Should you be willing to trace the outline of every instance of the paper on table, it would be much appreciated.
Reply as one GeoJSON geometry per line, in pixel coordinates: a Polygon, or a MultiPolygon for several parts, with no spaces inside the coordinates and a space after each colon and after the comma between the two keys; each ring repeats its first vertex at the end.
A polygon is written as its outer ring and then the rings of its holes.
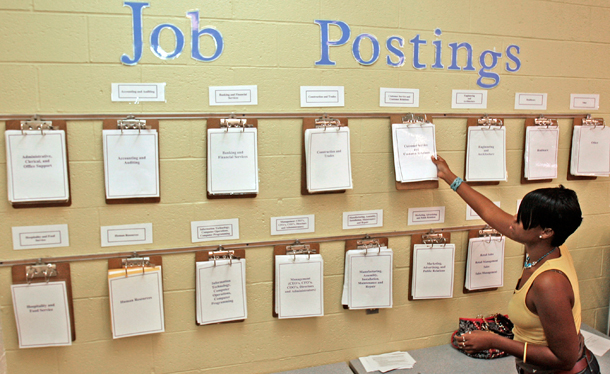
{"type": "Polygon", "coordinates": [[[453,294],[454,270],[455,244],[415,244],[413,254],[412,285],[412,299],[452,298],[453,294]]]}
{"type": "Polygon", "coordinates": [[[610,173],[610,132],[605,127],[581,126],[574,126],[572,144],[572,158],[570,171],[572,175],[589,176],[608,176],[610,173]]]}
{"type": "Polygon", "coordinates": [[[201,325],[215,323],[247,319],[247,311],[245,279],[245,270],[246,266],[245,259],[235,259],[231,260],[223,260],[196,262],[196,301],[197,323],[201,325]]]}
{"type": "Polygon", "coordinates": [[[431,160],[431,156],[436,156],[435,131],[435,126],[430,123],[420,123],[418,124],[392,124],[393,145],[396,180],[400,182],[411,182],[429,180],[437,180],[437,169],[431,160]]]}
{"type": "Polygon", "coordinates": [[[127,278],[125,269],[112,269],[108,271],[109,292],[112,328],[114,339],[132,336],[164,332],[164,324],[163,293],[161,266],[153,267],[135,267],[127,269],[127,278]]]}
{"type": "Polygon", "coordinates": [[[610,340],[607,338],[599,336],[581,329],[580,331],[585,339],[585,344],[587,348],[597,356],[603,356],[610,348],[610,340]]]}
{"type": "Polygon", "coordinates": [[[557,178],[557,169],[558,147],[559,131],[558,127],[526,126],[526,140],[524,156],[525,162],[525,166],[524,177],[530,180],[543,179],[550,179],[557,178]]]}
{"type": "Polygon", "coordinates": [[[154,129],[146,130],[103,130],[103,144],[106,198],[111,199],[128,198],[159,197],[159,167],[158,144],[158,132],[154,129]]]}
{"type": "Polygon", "coordinates": [[[71,345],[71,326],[66,285],[65,281],[54,282],[25,284],[16,284],[11,286],[13,304],[20,348],[32,348],[52,346],[62,346],[71,345]]]}
{"type": "Polygon", "coordinates": [[[393,255],[393,251],[384,246],[379,248],[373,248],[366,250],[349,250],[346,254],[348,265],[346,268],[346,272],[348,291],[348,300],[347,304],[350,309],[361,309],[392,308],[393,255]]]}
{"type": "Polygon", "coordinates": [[[223,129],[209,128],[208,133],[207,182],[207,186],[209,194],[249,194],[258,193],[258,177],[257,128],[251,128],[239,129],[235,128],[223,129]]]}
{"type": "Polygon", "coordinates": [[[330,128],[326,130],[322,128],[308,129],[305,132],[306,167],[307,173],[307,189],[311,192],[353,189],[352,180],[351,159],[350,152],[350,133],[349,128],[345,126],[335,128],[330,128]]]}
{"type": "Polygon", "coordinates": [[[505,236],[499,237],[489,237],[471,238],[469,241],[467,263],[465,278],[465,288],[471,290],[501,287],[503,286],[504,254],[505,236]]]}
{"type": "Polygon", "coordinates": [[[468,129],[468,138],[466,168],[466,181],[506,181],[507,177],[506,166],[506,146],[505,148],[506,137],[505,126],[470,126],[468,129]]]}
{"type": "Polygon", "coordinates": [[[296,318],[324,316],[323,289],[323,260],[321,255],[317,254],[309,255],[276,255],[276,276],[275,280],[276,284],[276,312],[279,318],[296,318]]]}
{"type": "Polygon", "coordinates": [[[68,201],[69,195],[67,160],[65,138],[65,130],[52,130],[43,132],[37,131],[5,130],[7,161],[7,179],[8,199],[12,202],[59,201],[68,201]]]}
{"type": "Polygon", "coordinates": [[[401,351],[378,355],[374,355],[358,358],[367,372],[381,371],[385,373],[392,370],[401,369],[409,369],[413,368],[416,362],[411,355],[406,352],[402,352],[401,351]]]}

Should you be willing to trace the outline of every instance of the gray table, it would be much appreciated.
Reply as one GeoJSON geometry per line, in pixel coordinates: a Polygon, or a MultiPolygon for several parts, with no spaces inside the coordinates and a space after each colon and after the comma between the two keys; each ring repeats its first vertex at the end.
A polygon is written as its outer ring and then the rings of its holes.
{"type": "Polygon", "coordinates": [[[282,372],[277,374],[353,374],[352,370],[349,367],[344,361],[340,363],[330,364],[328,365],[318,366],[300,369],[282,372]]]}
{"type": "MultiPolygon", "coordinates": [[[[505,357],[491,360],[473,359],[459,352],[448,344],[440,346],[427,348],[410,351],[409,354],[417,361],[413,369],[394,370],[390,373],[395,374],[487,374],[491,373],[496,374],[516,374],[515,361],[514,357],[505,357]]],[[[601,373],[610,373],[610,352],[608,352],[602,357],[596,357],[600,363],[601,373]]],[[[355,374],[367,374],[359,359],[350,360],[349,364],[355,374]]],[[[583,323],[582,329],[601,336],[606,336],[583,323]]],[[[373,373],[382,373],[378,371],[373,373]]]]}

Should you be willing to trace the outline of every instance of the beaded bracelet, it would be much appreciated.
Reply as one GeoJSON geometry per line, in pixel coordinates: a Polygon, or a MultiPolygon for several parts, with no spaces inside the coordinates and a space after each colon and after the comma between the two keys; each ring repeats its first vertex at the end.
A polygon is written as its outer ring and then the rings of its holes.
{"type": "Polygon", "coordinates": [[[463,181],[460,177],[456,177],[454,181],[451,183],[450,187],[452,190],[457,192],[458,187],[460,186],[463,181]]]}

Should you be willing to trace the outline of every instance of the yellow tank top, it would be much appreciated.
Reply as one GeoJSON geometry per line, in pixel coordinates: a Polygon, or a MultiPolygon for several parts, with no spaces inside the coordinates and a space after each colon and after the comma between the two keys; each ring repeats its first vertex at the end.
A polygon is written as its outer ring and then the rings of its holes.
{"type": "Polygon", "coordinates": [[[535,279],[542,273],[549,270],[554,269],[561,271],[566,275],[571,284],[574,295],[574,304],[572,311],[577,332],[580,332],[581,320],[581,305],[580,300],[578,278],[574,267],[572,258],[566,247],[563,246],[559,248],[560,252],[560,257],[548,260],[541,265],[526,282],[521,289],[515,291],[508,305],[508,314],[511,320],[514,324],[514,340],[540,345],[548,346],[546,338],[539,317],[528,309],[525,300],[528,292],[535,279]]]}

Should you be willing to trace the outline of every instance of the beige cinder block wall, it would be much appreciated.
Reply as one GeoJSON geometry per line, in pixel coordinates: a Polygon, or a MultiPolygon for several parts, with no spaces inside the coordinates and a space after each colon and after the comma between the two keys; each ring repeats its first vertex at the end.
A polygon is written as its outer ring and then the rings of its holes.
{"type": "MultiPolygon", "coordinates": [[[[522,68],[516,74],[504,71],[505,57],[496,69],[502,82],[489,92],[487,113],[529,113],[513,110],[515,92],[546,92],[549,98],[547,113],[582,113],[569,110],[569,93],[600,93],[601,105],[595,117],[609,116],[610,4],[590,1],[379,1],[280,1],[152,1],[144,11],[144,49],[141,61],[136,66],[123,66],[118,59],[125,53],[133,57],[130,10],[119,1],[24,0],[0,2],[0,113],[8,119],[10,114],[174,113],[333,112],[327,109],[299,107],[299,85],[345,85],[345,106],[340,112],[406,111],[379,107],[379,87],[419,88],[420,112],[463,113],[467,110],[450,109],[451,89],[476,89],[477,72],[451,71],[448,43],[467,41],[473,45],[476,69],[481,50],[504,51],[509,44],[519,45],[522,68]],[[199,8],[202,25],[214,25],[224,35],[225,49],[218,61],[204,63],[190,59],[190,21],[184,13],[199,8]],[[167,82],[167,103],[111,103],[110,84],[114,82],[167,82]],[[186,45],[181,57],[164,62],[151,54],[148,40],[151,30],[160,23],[171,23],[184,30],[186,45]],[[350,25],[353,34],[349,43],[330,51],[336,66],[314,67],[320,56],[320,30],[314,19],[340,20],[350,25]],[[209,107],[207,86],[258,84],[259,106],[209,107]],[[369,67],[360,66],[351,55],[351,42],[361,32],[374,34],[382,43],[381,59],[369,67]],[[394,69],[385,63],[384,41],[394,34],[405,38],[406,65],[394,69]],[[412,45],[407,42],[417,34],[428,41],[420,57],[429,67],[418,71],[411,66],[412,45]],[[443,69],[433,69],[433,40],[443,40],[443,69]],[[443,31],[438,39],[432,33],[437,27],[443,31]]],[[[390,238],[390,245],[395,251],[394,308],[372,315],[340,308],[344,242],[336,241],[321,244],[325,265],[325,317],[280,321],[272,317],[272,247],[247,250],[248,318],[246,322],[200,327],[195,326],[194,254],[165,255],[164,262],[166,333],[116,340],[111,340],[105,260],[71,263],[77,339],[71,347],[19,350],[10,295],[10,267],[0,267],[0,307],[8,373],[126,373],[264,373],[349,360],[364,355],[446,344],[460,317],[504,311],[522,264],[522,246],[507,242],[505,287],[496,291],[464,295],[462,289],[467,233],[452,234],[457,247],[454,298],[416,302],[407,300],[410,237],[390,238]]],[[[240,243],[271,240],[269,217],[315,213],[317,232],[300,238],[366,233],[341,230],[342,211],[384,209],[384,232],[422,228],[406,226],[409,207],[446,206],[446,226],[463,226],[481,222],[465,221],[466,207],[444,183],[436,190],[399,192],[394,189],[389,118],[355,119],[350,119],[354,189],[342,195],[300,196],[301,121],[297,119],[268,119],[259,121],[260,193],[256,199],[207,200],[205,196],[205,120],[161,120],[160,132],[162,200],[159,204],[105,205],[100,120],[68,121],[73,205],[66,208],[15,209],[0,198],[0,261],[192,246],[189,223],[196,220],[240,218],[240,243]],[[10,227],[68,223],[71,247],[14,251],[10,227]],[[100,226],[140,223],[154,223],[154,245],[104,248],[100,247],[100,226]]],[[[604,331],[607,327],[610,253],[608,177],[590,181],[566,181],[572,121],[560,120],[560,176],[551,185],[561,183],[578,191],[585,216],[583,225],[569,241],[580,277],[584,322],[604,331]]],[[[479,189],[514,214],[518,198],[534,187],[519,184],[524,131],[522,118],[507,120],[509,181],[479,189]]],[[[436,120],[439,151],[460,174],[463,170],[466,124],[464,118],[436,120]]],[[[172,33],[162,33],[163,48],[173,49],[172,33]]],[[[0,173],[0,196],[6,196],[5,172],[0,173]]],[[[0,162],[5,170],[5,142],[0,142],[0,162]]],[[[202,37],[202,49],[211,47],[208,40],[202,37]]],[[[363,58],[371,54],[363,42],[363,58]]],[[[330,37],[338,38],[334,27],[330,37]]]]}

